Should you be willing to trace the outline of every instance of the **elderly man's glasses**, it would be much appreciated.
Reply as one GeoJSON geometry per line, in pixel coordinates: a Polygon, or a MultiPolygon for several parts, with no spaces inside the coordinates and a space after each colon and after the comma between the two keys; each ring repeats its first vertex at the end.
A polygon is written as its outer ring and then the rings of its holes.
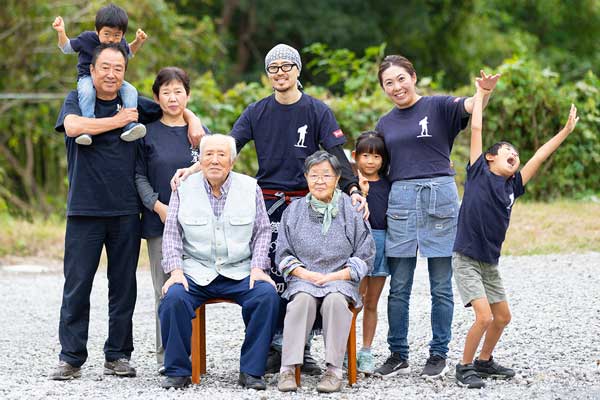
{"type": "Polygon", "coordinates": [[[271,74],[275,74],[279,72],[280,68],[283,72],[290,72],[293,68],[296,65],[292,63],[285,63],[287,64],[277,65],[270,65],[266,68],[267,72],[271,74]]]}
{"type": "Polygon", "coordinates": [[[309,181],[312,183],[314,183],[321,179],[325,182],[329,182],[335,179],[337,177],[334,175],[314,175],[312,174],[307,176],[308,181],[309,181]]]}

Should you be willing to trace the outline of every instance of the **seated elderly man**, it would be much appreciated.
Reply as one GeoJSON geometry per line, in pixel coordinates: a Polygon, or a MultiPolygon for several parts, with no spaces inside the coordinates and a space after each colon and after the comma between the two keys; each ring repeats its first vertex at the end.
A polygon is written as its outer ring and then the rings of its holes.
{"type": "Polygon", "coordinates": [[[297,391],[293,367],[303,362],[304,344],[319,311],[322,317],[327,369],[316,388],[318,392],[336,392],[342,389],[342,365],[353,314],[348,307],[349,301],[356,306],[362,305],[358,290],[360,281],[372,269],[375,251],[375,247],[368,223],[363,219],[363,215],[353,207],[351,198],[336,188],[341,175],[341,166],[336,156],[324,151],[318,151],[305,159],[305,177],[308,183],[309,193],[303,198],[295,201],[284,211],[279,231],[277,246],[277,261],[288,286],[282,297],[289,300],[284,320],[282,358],[278,387],[280,391],[297,391]]]}
{"type": "Polygon", "coordinates": [[[222,135],[204,137],[200,145],[201,173],[190,176],[171,196],[163,238],[163,270],[171,275],[163,287],[163,299],[159,307],[162,339],[165,350],[164,364],[166,377],[161,386],[165,388],[183,388],[189,384],[191,372],[190,351],[192,324],[195,309],[211,298],[229,298],[241,305],[246,330],[241,352],[239,384],[247,388],[264,390],[266,386],[263,378],[268,351],[278,318],[279,300],[274,283],[267,272],[270,267],[268,253],[271,231],[262,195],[255,179],[231,171],[236,155],[235,139],[222,135]]]}

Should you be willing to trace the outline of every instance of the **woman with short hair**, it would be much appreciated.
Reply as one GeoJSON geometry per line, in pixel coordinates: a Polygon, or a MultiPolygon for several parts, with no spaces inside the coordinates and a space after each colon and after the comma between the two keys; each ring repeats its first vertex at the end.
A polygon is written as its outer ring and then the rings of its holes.
{"type": "Polygon", "coordinates": [[[295,366],[303,362],[304,344],[319,311],[322,317],[327,369],[317,387],[318,392],[336,392],[342,388],[342,368],[352,317],[348,305],[360,306],[359,282],[372,269],[375,248],[368,224],[353,206],[350,197],[336,188],[341,174],[341,166],[336,157],[324,151],[318,151],[305,160],[305,177],[308,183],[309,192],[306,196],[291,203],[284,213],[279,228],[276,261],[288,286],[282,297],[289,300],[284,323],[282,357],[278,388],[282,391],[297,391],[294,373],[295,366]]]}

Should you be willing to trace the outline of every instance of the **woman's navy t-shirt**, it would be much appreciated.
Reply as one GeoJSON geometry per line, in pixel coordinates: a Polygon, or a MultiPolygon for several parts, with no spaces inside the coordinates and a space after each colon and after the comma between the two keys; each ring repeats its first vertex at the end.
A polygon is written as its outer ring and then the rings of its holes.
{"type": "Polygon", "coordinates": [[[464,194],[459,214],[457,232],[454,248],[455,251],[482,262],[493,264],[497,264],[500,256],[502,246],[509,224],[512,207],[516,199],[524,194],[525,190],[520,171],[508,179],[491,172],[484,156],[482,154],[472,166],[467,166],[467,175],[464,194]]]}
{"type": "Polygon", "coordinates": [[[387,229],[387,219],[386,214],[388,205],[388,201],[390,189],[390,184],[388,180],[382,177],[377,181],[369,181],[369,190],[367,199],[370,213],[369,220],[372,229],[383,230],[387,229]]]}
{"type": "Polygon", "coordinates": [[[455,175],[455,171],[450,167],[450,155],[454,140],[460,131],[468,125],[469,114],[464,109],[464,98],[448,96],[423,96],[411,107],[404,109],[395,108],[378,120],[376,130],[383,134],[387,150],[390,157],[390,169],[388,178],[392,183],[399,180],[403,180],[455,175]]]}
{"type": "MultiPolygon", "coordinates": [[[[89,147],[75,144],[75,138],[65,135],[65,142],[67,153],[67,163],[69,186],[67,201],[67,216],[114,216],[138,214],[140,210],[139,201],[134,179],[135,175],[137,144],[133,142],[125,142],[119,138],[124,128],[118,128],[93,136],[93,143],[89,147]]],[[[64,120],[66,116],[72,114],[80,116],[77,91],[72,91],[67,95],[55,126],[57,132],[64,132],[64,120]]],[[[140,96],[138,103],[139,121],[143,123],[156,120],[163,114],[158,104],[140,96]]],[[[117,113],[123,102],[118,95],[115,99],[107,101],[96,99],[95,114],[97,118],[112,117],[117,113]]]]}
{"type": "Polygon", "coordinates": [[[231,134],[236,140],[239,151],[247,142],[254,140],[259,167],[256,177],[261,188],[291,191],[306,189],[307,185],[304,175],[304,160],[318,150],[320,145],[327,150],[345,143],[345,138],[330,108],[321,101],[303,93],[299,101],[293,104],[286,105],[276,102],[274,94],[248,106],[232,128],[231,134]]]}
{"type": "MultiPolygon", "coordinates": [[[[146,176],[150,185],[158,195],[158,200],[164,204],[168,205],[171,194],[170,181],[177,169],[191,166],[197,159],[197,150],[191,148],[188,136],[188,125],[169,127],[159,120],[147,125],[147,135],[139,141],[140,151],[136,170],[137,174],[146,176]]],[[[149,238],[162,236],[164,225],[157,213],[142,206],[142,238],[149,238]]]]}

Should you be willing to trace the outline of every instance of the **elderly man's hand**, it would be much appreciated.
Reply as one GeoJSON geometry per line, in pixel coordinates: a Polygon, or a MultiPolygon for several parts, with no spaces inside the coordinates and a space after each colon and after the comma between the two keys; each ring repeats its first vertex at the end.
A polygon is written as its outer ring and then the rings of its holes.
{"type": "Polygon", "coordinates": [[[364,220],[368,220],[370,213],[367,201],[367,199],[359,194],[360,193],[353,193],[351,197],[353,206],[357,204],[358,203],[360,203],[359,208],[358,206],[357,211],[363,211],[363,216],[364,220]]]}
{"type": "Polygon", "coordinates": [[[189,291],[189,287],[188,282],[183,272],[184,271],[180,269],[176,269],[171,272],[169,279],[165,283],[162,288],[162,292],[163,296],[164,296],[172,285],[179,283],[183,285],[186,291],[189,291]]]}
{"type": "Polygon", "coordinates": [[[252,268],[251,269],[250,278],[249,289],[253,289],[254,285],[256,281],[264,281],[270,284],[276,289],[276,285],[275,283],[269,275],[263,270],[260,268],[254,267],[252,268]]]}

